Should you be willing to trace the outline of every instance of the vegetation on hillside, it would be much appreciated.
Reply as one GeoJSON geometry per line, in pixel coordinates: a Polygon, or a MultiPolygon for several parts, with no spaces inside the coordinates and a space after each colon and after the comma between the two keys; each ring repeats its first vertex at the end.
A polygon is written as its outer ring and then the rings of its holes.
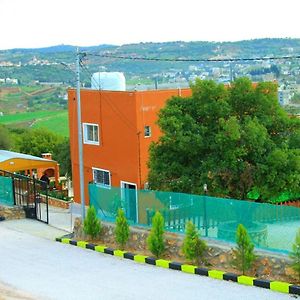
{"type": "Polygon", "coordinates": [[[67,101],[65,98],[67,92],[65,86],[48,86],[38,85],[28,85],[6,86],[0,86],[0,111],[4,113],[4,115],[14,114],[17,112],[21,113],[28,112],[42,111],[67,110],[67,101]]]}
{"type": "Polygon", "coordinates": [[[12,140],[9,134],[9,132],[7,128],[5,126],[1,125],[0,126],[0,149],[5,150],[9,150],[11,148],[12,144],[12,140]]]}
{"type": "MultiPolygon", "coordinates": [[[[130,44],[118,46],[110,45],[103,45],[83,48],[80,50],[95,54],[107,53],[108,50],[110,55],[121,55],[146,57],[167,58],[205,59],[213,57],[263,57],[271,54],[279,56],[287,55],[289,49],[293,49],[294,54],[300,53],[300,39],[257,39],[253,40],[232,42],[207,42],[203,41],[195,42],[186,42],[180,41],[160,43],[146,43],[130,44]]],[[[17,64],[21,61],[22,66],[3,67],[4,77],[18,78],[22,84],[30,84],[38,80],[40,82],[62,82],[68,85],[74,85],[74,73],[73,75],[76,48],[72,46],[57,46],[48,48],[34,49],[16,49],[0,51],[0,61],[8,61],[17,64]],[[34,57],[38,60],[47,60],[50,64],[47,63],[38,65],[28,64],[34,57]]],[[[118,71],[125,72],[130,76],[134,74],[142,74],[153,75],[170,69],[174,69],[174,63],[161,61],[159,62],[142,62],[143,66],[141,68],[141,62],[130,60],[126,60],[110,59],[106,57],[91,56],[87,63],[91,72],[95,72],[99,71],[99,67],[103,67],[110,71],[118,71]]],[[[91,75],[86,72],[82,72],[82,81],[89,85],[91,75]]],[[[190,62],[181,62],[176,64],[176,68],[187,68],[190,62]]]]}

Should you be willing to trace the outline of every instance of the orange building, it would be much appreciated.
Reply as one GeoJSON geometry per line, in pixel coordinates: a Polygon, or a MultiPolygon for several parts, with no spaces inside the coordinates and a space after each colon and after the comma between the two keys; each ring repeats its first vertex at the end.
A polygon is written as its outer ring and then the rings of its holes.
{"type": "MultiPolygon", "coordinates": [[[[149,156],[148,151],[151,141],[157,141],[161,133],[156,123],[159,111],[172,96],[191,96],[191,89],[183,89],[142,91],[104,91],[83,89],[81,93],[81,118],[83,134],[83,149],[84,181],[86,205],[89,203],[87,186],[89,182],[93,181],[105,187],[111,186],[132,189],[143,189],[147,181],[148,171],[147,164],[149,156]]],[[[74,196],[75,202],[80,202],[79,168],[78,149],[77,112],[76,89],[69,89],[68,94],[70,139],[74,196]]]]}

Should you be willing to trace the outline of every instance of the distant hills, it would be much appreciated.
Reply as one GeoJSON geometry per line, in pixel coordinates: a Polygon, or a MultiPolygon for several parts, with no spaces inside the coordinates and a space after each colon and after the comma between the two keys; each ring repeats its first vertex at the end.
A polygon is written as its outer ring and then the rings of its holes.
{"type": "MultiPolygon", "coordinates": [[[[70,52],[74,52],[77,50],[77,46],[67,45],[57,45],[53,46],[40,48],[17,48],[6,50],[2,50],[8,52],[15,53],[22,52],[27,53],[25,52],[36,53],[51,53],[70,52]]],[[[117,46],[111,45],[107,45],[103,44],[105,45],[82,47],[79,48],[83,51],[98,51],[104,49],[116,48],[115,47],[117,46]]]]}
{"type": "MultiPolygon", "coordinates": [[[[180,70],[186,69],[191,63],[158,62],[134,61],[100,57],[95,55],[103,54],[124,55],[140,57],[202,59],[213,58],[234,58],[238,57],[247,58],[251,57],[296,55],[300,55],[300,39],[295,39],[288,38],[284,39],[258,39],[233,42],[208,42],[204,41],[194,42],[187,42],[179,41],[160,43],[144,43],[120,45],[103,45],[84,47],[79,49],[93,55],[87,55],[83,62],[87,69],[82,75],[84,81],[89,82],[91,73],[99,70],[116,71],[124,72],[129,79],[139,76],[144,78],[167,72],[171,69],[180,70]]],[[[30,84],[37,81],[42,82],[63,82],[69,85],[74,85],[74,74],[70,69],[74,71],[76,46],[70,45],[58,45],[50,47],[31,49],[13,49],[0,51],[0,79],[5,77],[16,78],[23,84],[30,84]]]]}
{"type": "MultiPolygon", "coordinates": [[[[93,46],[80,47],[80,51],[96,52],[111,51],[115,53],[122,54],[131,53],[149,55],[157,54],[157,56],[168,55],[172,57],[179,56],[191,57],[197,54],[198,58],[210,56],[218,54],[229,55],[233,57],[240,54],[249,55],[262,55],[273,54],[275,55],[286,54],[289,50],[300,53],[300,39],[284,38],[267,38],[265,39],[257,39],[232,42],[209,42],[205,41],[193,42],[187,42],[181,41],[154,43],[152,42],[144,42],[135,44],[113,45],[104,44],[93,46]]],[[[56,45],[54,46],[39,48],[20,48],[5,50],[0,50],[1,59],[5,59],[9,58],[10,54],[22,53],[26,54],[30,53],[34,54],[49,53],[76,52],[77,46],[69,45],[56,45]]]]}

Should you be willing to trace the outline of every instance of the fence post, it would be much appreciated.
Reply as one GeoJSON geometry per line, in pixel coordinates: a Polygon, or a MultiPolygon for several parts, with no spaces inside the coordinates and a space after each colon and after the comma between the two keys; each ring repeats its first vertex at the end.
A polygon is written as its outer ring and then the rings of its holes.
{"type": "Polygon", "coordinates": [[[16,205],[16,201],[15,188],[15,179],[13,175],[12,174],[11,180],[12,178],[12,188],[14,203],[14,205],[16,205]]]}
{"type": "Polygon", "coordinates": [[[207,215],[206,199],[207,197],[207,184],[204,184],[203,188],[204,190],[204,204],[203,202],[204,206],[204,219],[205,235],[207,238],[208,234],[208,230],[207,215]]]}
{"type": "MultiPolygon", "coordinates": [[[[36,192],[36,182],[34,177],[33,179],[33,195],[34,199],[35,211],[36,216],[38,219],[38,211],[41,215],[41,213],[38,209],[37,197],[36,192]]],[[[39,217],[41,217],[40,215],[39,217]]]]}
{"type": "Polygon", "coordinates": [[[147,225],[150,225],[150,213],[148,207],[146,210],[147,221],[147,225]]]}

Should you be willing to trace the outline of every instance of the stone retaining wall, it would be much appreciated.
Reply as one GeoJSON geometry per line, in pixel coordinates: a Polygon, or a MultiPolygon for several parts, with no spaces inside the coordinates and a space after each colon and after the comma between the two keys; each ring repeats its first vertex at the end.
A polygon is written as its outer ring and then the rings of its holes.
{"type": "MultiPolygon", "coordinates": [[[[252,272],[254,276],[262,278],[267,278],[271,275],[276,277],[285,276],[289,277],[294,275],[294,273],[290,266],[291,261],[287,255],[281,254],[277,254],[267,251],[256,250],[257,260],[253,268],[252,272]]],[[[205,239],[208,246],[208,250],[205,259],[207,261],[207,265],[216,268],[226,270],[232,270],[231,262],[232,258],[232,250],[235,246],[235,244],[222,243],[214,240],[205,239]]],[[[130,238],[127,244],[127,247],[134,252],[139,253],[147,252],[146,240],[151,230],[139,227],[130,227],[130,238]]],[[[181,251],[181,248],[184,237],[184,235],[172,233],[165,233],[166,251],[166,256],[171,258],[176,261],[184,261],[184,257],[181,251]]],[[[104,244],[114,243],[115,239],[114,234],[115,223],[102,222],[102,235],[98,237],[104,244]]],[[[89,238],[84,233],[82,223],[80,218],[76,218],[74,225],[74,237],[77,239],[87,240],[89,238]]]]}
{"type": "Polygon", "coordinates": [[[69,209],[70,207],[70,205],[71,201],[66,201],[50,197],[48,197],[48,204],[51,206],[57,207],[65,209],[69,209]]]}
{"type": "Polygon", "coordinates": [[[25,212],[23,208],[22,207],[14,206],[15,207],[3,206],[1,204],[0,209],[0,217],[4,217],[6,220],[21,219],[25,218],[25,212]]]}

